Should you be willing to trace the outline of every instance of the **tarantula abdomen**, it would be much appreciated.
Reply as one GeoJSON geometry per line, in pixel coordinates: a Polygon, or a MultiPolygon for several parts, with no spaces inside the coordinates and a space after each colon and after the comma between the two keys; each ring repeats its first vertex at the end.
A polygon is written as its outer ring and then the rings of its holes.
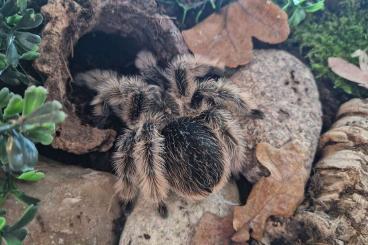
{"type": "Polygon", "coordinates": [[[194,200],[203,198],[213,192],[215,188],[219,186],[229,175],[229,168],[226,153],[220,143],[215,134],[210,128],[199,121],[188,117],[182,117],[171,122],[164,127],[161,133],[164,137],[164,142],[165,152],[163,155],[165,162],[165,167],[168,181],[178,194],[194,200]]]}

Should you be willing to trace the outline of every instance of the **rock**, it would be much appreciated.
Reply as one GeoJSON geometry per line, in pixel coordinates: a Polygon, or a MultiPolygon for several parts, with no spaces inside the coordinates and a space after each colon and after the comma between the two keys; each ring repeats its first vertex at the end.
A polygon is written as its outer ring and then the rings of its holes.
{"type": "MultiPolygon", "coordinates": [[[[254,151],[256,145],[260,142],[266,142],[279,148],[293,140],[298,141],[305,157],[302,161],[295,163],[302,165],[309,174],[317,146],[322,124],[321,115],[321,108],[317,88],[312,75],[308,68],[297,59],[284,51],[268,50],[256,50],[252,61],[230,78],[237,84],[244,89],[244,95],[248,98],[251,105],[262,110],[265,114],[265,120],[251,120],[246,123],[248,140],[247,151],[248,161],[256,161],[254,151]]],[[[213,200],[224,195],[235,193],[234,186],[229,185],[219,193],[198,204],[186,204],[182,199],[174,198],[168,201],[170,216],[165,220],[158,217],[155,210],[148,203],[140,202],[128,219],[121,238],[120,244],[189,244],[193,234],[194,227],[205,212],[210,212],[222,218],[231,212],[231,206],[217,203],[213,200]],[[232,187],[231,192],[228,188],[232,187]]]]}
{"type": "Polygon", "coordinates": [[[261,142],[265,142],[270,144],[275,147],[279,148],[291,141],[295,140],[299,142],[306,153],[306,160],[302,163],[309,172],[315,154],[322,125],[322,114],[318,91],[313,76],[308,68],[296,58],[284,51],[274,50],[256,50],[254,53],[254,59],[231,77],[232,81],[242,88],[250,104],[254,107],[263,111],[265,115],[264,120],[249,120],[246,125],[248,130],[247,134],[248,142],[247,146],[249,161],[255,161],[254,149],[257,144],[261,142]]]}
{"type": "MultiPolygon", "coordinates": [[[[35,183],[31,183],[19,184],[20,189],[30,196],[37,198],[41,200],[40,206],[36,217],[27,227],[29,234],[26,239],[25,244],[38,244],[42,245],[59,244],[112,244],[116,238],[113,231],[113,220],[120,217],[120,208],[117,200],[112,198],[115,192],[113,188],[115,181],[115,177],[108,173],[100,172],[69,165],[64,165],[48,160],[43,159],[37,166],[37,169],[44,171],[47,175],[42,181],[35,183]]],[[[21,204],[13,199],[8,199],[5,205],[11,223],[22,214],[21,204]]]]}
{"type": "MultiPolygon", "coordinates": [[[[70,81],[73,75],[70,70],[70,61],[74,54],[74,47],[82,36],[90,32],[102,32],[116,35],[134,40],[134,44],[141,49],[149,49],[155,53],[160,60],[167,60],[176,54],[185,52],[187,49],[178,30],[169,17],[158,14],[157,5],[154,0],[121,1],[111,0],[94,0],[88,1],[66,0],[51,0],[42,7],[42,13],[45,17],[45,26],[42,32],[42,42],[40,46],[40,58],[35,61],[35,68],[47,78],[45,85],[49,92],[48,100],[58,99],[63,105],[68,117],[64,123],[59,128],[52,147],[76,154],[82,154],[97,151],[105,152],[111,148],[116,135],[115,131],[111,129],[99,129],[81,121],[77,114],[80,109],[71,99],[70,81]]],[[[128,55],[119,51],[115,52],[120,56],[128,55]]],[[[121,42],[122,46],[131,44],[121,42]]],[[[134,52],[133,48],[130,53],[134,52]]]]}
{"type": "Polygon", "coordinates": [[[171,244],[180,245],[189,243],[193,235],[195,227],[204,213],[208,212],[222,216],[226,216],[231,214],[231,206],[228,201],[238,204],[238,192],[235,184],[230,183],[226,186],[218,193],[210,196],[204,201],[197,203],[189,203],[180,198],[173,195],[167,200],[169,213],[168,218],[164,219],[158,216],[156,209],[148,202],[139,199],[133,212],[128,218],[120,241],[120,245],[162,244],[171,244]]]}

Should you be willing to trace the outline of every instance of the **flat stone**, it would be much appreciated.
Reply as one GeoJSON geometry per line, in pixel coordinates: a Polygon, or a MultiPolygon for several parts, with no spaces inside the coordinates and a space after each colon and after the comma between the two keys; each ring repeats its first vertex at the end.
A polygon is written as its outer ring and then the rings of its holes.
{"type": "MultiPolygon", "coordinates": [[[[69,165],[65,165],[46,159],[42,159],[37,165],[37,169],[43,171],[46,175],[45,179],[36,183],[19,183],[18,187],[28,195],[37,198],[41,200],[39,209],[35,219],[27,226],[29,233],[24,244],[37,244],[41,245],[62,244],[112,244],[116,238],[113,232],[114,219],[119,218],[120,212],[118,201],[112,198],[115,192],[113,186],[116,180],[112,174],[92,170],[69,165]]],[[[14,199],[8,199],[4,207],[7,211],[9,224],[13,222],[22,214],[22,204],[14,199]]]]}
{"type": "Polygon", "coordinates": [[[232,204],[238,204],[238,192],[235,184],[229,182],[219,193],[211,195],[202,202],[194,203],[190,203],[180,198],[173,195],[167,200],[169,212],[168,218],[164,219],[159,216],[155,208],[149,202],[139,199],[133,212],[128,218],[120,241],[120,245],[124,245],[128,244],[132,245],[157,244],[176,244],[174,245],[188,244],[193,235],[195,226],[206,211],[221,216],[225,216],[230,215],[232,204]]]}

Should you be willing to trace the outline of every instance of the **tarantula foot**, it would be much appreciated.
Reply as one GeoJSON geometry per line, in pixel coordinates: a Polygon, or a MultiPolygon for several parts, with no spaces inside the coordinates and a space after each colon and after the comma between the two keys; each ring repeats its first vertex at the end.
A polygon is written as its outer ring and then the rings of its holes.
{"type": "Polygon", "coordinates": [[[265,115],[264,114],[261,110],[256,109],[252,109],[250,112],[250,117],[254,119],[264,119],[265,115]]]}
{"type": "Polygon", "coordinates": [[[159,203],[158,208],[157,210],[160,216],[165,219],[166,218],[168,217],[168,211],[167,207],[165,203],[159,203]]]}
{"type": "Polygon", "coordinates": [[[122,204],[124,214],[128,216],[129,215],[131,214],[134,208],[135,204],[134,200],[129,200],[131,201],[127,201],[122,204]]]}
{"type": "Polygon", "coordinates": [[[266,166],[260,165],[259,168],[260,168],[260,172],[259,175],[263,177],[269,177],[271,174],[270,170],[265,167],[266,166]]]}

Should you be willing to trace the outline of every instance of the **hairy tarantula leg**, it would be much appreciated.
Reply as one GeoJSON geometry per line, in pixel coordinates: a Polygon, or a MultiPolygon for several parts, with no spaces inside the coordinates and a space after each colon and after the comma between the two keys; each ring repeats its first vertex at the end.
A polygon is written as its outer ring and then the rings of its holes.
{"type": "Polygon", "coordinates": [[[120,198],[124,204],[124,208],[127,213],[131,212],[138,193],[137,182],[137,173],[134,161],[132,154],[135,144],[135,139],[136,131],[128,130],[117,139],[117,144],[116,151],[113,156],[113,162],[116,173],[119,179],[115,185],[115,188],[120,198]]]}
{"type": "Polygon", "coordinates": [[[184,74],[184,72],[190,81],[194,82],[202,82],[208,80],[208,79],[217,80],[225,75],[225,68],[223,64],[216,60],[211,60],[204,57],[198,55],[194,56],[189,54],[180,56],[172,61],[168,71],[171,71],[171,75],[175,74],[175,77],[178,77],[178,74],[184,74]]]}
{"type": "Polygon", "coordinates": [[[144,50],[139,52],[136,58],[135,62],[135,66],[139,69],[141,74],[142,74],[144,81],[145,81],[149,84],[157,85],[165,90],[169,88],[170,86],[170,82],[167,76],[163,70],[158,66],[157,61],[153,54],[148,51],[144,50]]]}
{"type": "Polygon", "coordinates": [[[194,109],[198,109],[204,101],[210,106],[219,108],[223,108],[241,117],[249,117],[255,119],[260,119],[264,117],[264,115],[262,111],[255,109],[250,109],[249,106],[239,94],[238,92],[239,88],[231,84],[221,81],[216,82],[212,80],[209,80],[198,85],[197,89],[195,90],[191,99],[190,106],[194,109]]]}
{"type": "Polygon", "coordinates": [[[157,206],[159,210],[163,210],[163,202],[166,198],[169,190],[169,185],[166,176],[166,170],[164,160],[162,157],[164,150],[164,139],[157,129],[156,124],[159,125],[161,121],[161,117],[157,116],[149,116],[138,129],[136,140],[137,142],[133,153],[137,168],[139,178],[140,187],[144,195],[150,198],[157,206]]]}

